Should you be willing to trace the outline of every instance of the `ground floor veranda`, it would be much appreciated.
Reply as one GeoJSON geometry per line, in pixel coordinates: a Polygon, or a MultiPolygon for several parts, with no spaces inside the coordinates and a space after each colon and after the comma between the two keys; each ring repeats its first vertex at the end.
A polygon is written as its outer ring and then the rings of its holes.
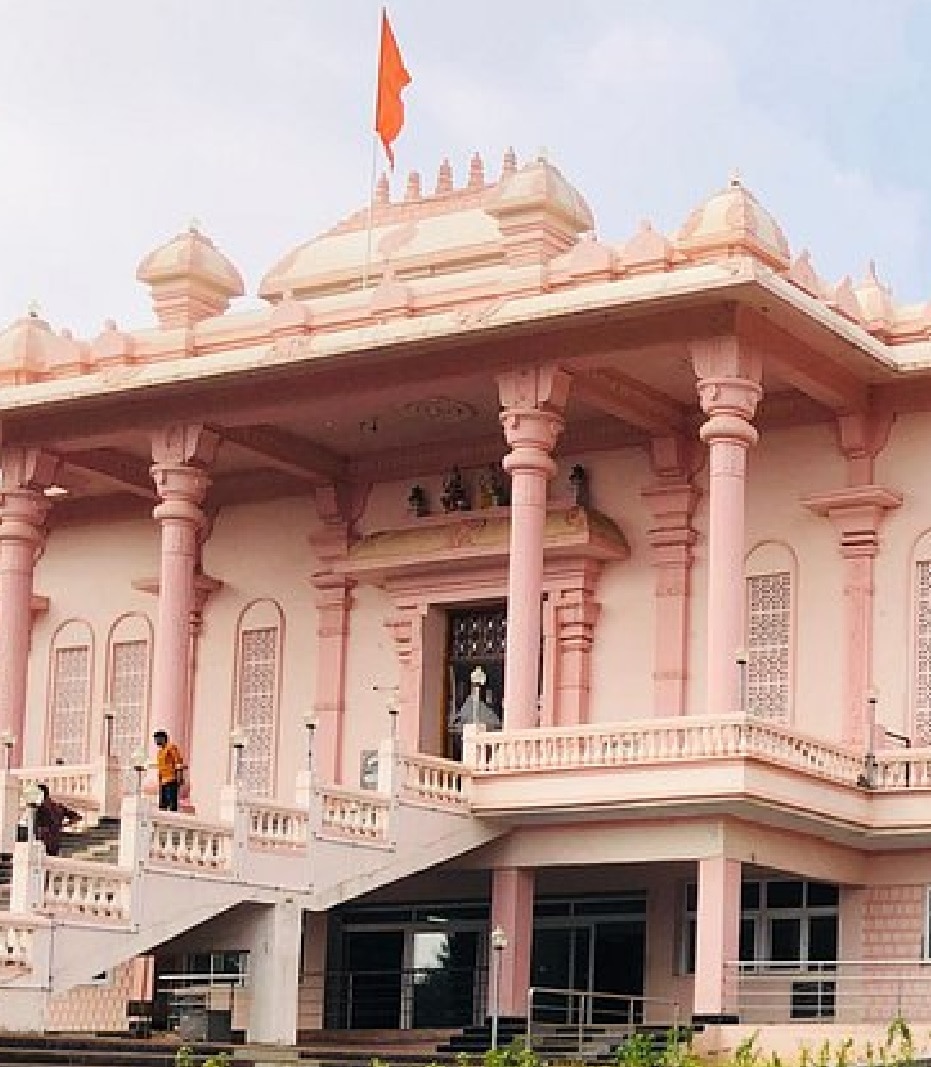
{"type": "MultiPolygon", "coordinates": [[[[495,1014],[529,1017],[536,1030],[582,1024],[622,1028],[631,1024],[684,1025],[698,1017],[707,1023],[885,1025],[898,1015],[916,1021],[931,1019],[931,979],[925,959],[926,889],[918,885],[870,890],[727,861],[724,880],[738,873],[737,893],[717,898],[714,918],[700,911],[699,894],[713,895],[722,864],[679,862],[558,866],[500,872],[459,864],[419,875],[324,914],[304,916],[298,1002],[298,1031],[456,1028],[476,1024],[495,1014]],[[695,1013],[698,954],[723,959],[721,1013],[695,1013]],[[737,945],[731,950],[726,929],[736,919],[737,945]],[[891,959],[877,951],[888,943],[891,959]]],[[[154,953],[153,995],[169,1026],[177,1025],[199,990],[227,988],[232,1021],[248,1016],[250,986],[248,953],[242,952],[235,913],[204,925],[154,953]]]]}

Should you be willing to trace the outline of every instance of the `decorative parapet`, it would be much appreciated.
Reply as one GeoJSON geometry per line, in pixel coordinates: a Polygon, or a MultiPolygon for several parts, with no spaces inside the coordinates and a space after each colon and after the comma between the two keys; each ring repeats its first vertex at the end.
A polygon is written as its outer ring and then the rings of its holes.
{"type": "MultiPolygon", "coordinates": [[[[336,564],[336,569],[361,579],[378,581],[429,570],[454,570],[457,565],[494,564],[506,565],[509,550],[510,508],[498,507],[481,511],[424,517],[402,527],[368,534],[351,546],[346,559],[336,564]]],[[[566,505],[554,505],[548,511],[544,535],[545,558],[603,561],[624,560],[629,556],[629,547],[623,534],[612,520],[599,512],[566,505]]]]}

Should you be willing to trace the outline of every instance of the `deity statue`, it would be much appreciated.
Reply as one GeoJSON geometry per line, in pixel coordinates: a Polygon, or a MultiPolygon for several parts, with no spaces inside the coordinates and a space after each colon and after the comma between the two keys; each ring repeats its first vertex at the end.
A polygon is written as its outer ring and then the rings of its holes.
{"type": "Polygon", "coordinates": [[[445,513],[470,510],[469,496],[459,466],[454,466],[444,479],[441,502],[445,513]]]}

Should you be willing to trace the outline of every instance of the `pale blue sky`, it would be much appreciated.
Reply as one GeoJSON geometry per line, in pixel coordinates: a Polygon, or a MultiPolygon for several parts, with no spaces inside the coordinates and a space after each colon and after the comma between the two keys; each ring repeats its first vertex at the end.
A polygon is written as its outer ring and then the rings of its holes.
{"type": "MultiPolygon", "coordinates": [[[[860,278],[871,256],[901,301],[931,299],[931,227],[927,109],[931,100],[931,0],[393,0],[390,15],[414,82],[405,95],[409,119],[397,146],[399,190],[409,168],[420,168],[430,189],[441,157],[448,154],[460,181],[476,148],[496,167],[510,142],[523,160],[543,147],[592,204],[601,237],[621,242],[645,216],[670,233],[695,204],[724,184],[734,167],[781,222],[794,252],[808,245],[817,269],[831,281],[848,272],[860,278]]],[[[0,84],[0,324],[17,317],[34,297],[53,325],[93,336],[108,316],[130,326],[149,323],[148,294],[133,278],[140,257],[196,218],[243,272],[250,293],[281,254],[367,201],[378,3],[354,0],[0,0],[3,55],[0,84]]]]}

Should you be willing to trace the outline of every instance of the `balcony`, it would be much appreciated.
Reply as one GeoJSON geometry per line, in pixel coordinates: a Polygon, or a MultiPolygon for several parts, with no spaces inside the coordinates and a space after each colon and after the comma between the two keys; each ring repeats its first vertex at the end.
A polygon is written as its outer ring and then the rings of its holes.
{"type": "Polygon", "coordinates": [[[883,751],[865,756],[849,747],[807,736],[790,728],[743,716],[728,718],[691,717],[495,732],[469,727],[464,740],[463,761],[472,775],[472,808],[475,814],[549,818],[559,813],[623,819],[645,819],[678,815],[736,815],[778,826],[816,832],[858,847],[889,849],[928,843],[927,795],[931,788],[931,748],[883,751]]]}

